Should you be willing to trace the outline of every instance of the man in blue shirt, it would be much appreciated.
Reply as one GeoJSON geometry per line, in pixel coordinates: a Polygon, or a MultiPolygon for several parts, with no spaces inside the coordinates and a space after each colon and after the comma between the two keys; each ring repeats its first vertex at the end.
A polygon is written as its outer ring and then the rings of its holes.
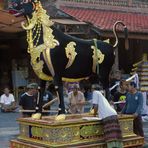
{"type": "Polygon", "coordinates": [[[128,89],[129,93],[128,91],[126,98],[126,103],[122,111],[123,114],[130,114],[134,116],[134,122],[133,120],[134,128],[133,126],[134,130],[134,133],[138,135],[143,137],[144,136],[143,129],[142,120],[141,116],[143,105],[143,96],[141,92],[137,91],[135,82],[130,82],[129,87],[128,85],[128,89]]]}

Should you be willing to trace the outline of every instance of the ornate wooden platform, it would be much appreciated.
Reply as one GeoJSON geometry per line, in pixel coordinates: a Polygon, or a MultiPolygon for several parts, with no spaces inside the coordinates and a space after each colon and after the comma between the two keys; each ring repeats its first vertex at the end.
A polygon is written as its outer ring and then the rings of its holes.
{"type": "MultiPolygon", "coordinates": [[[[87,117],[89,116],[87,114],[83,114],[81,115],[67,115],[66,121],[62,122],[58,122],[54,121],[54,116],[45,117],[41,120],[34,120],[30,118],[22,118],[18,119],[20,126],[20,134],[17,140],[12,140],[11,143],[11,148],[44,148],[51,148],[55,147],[56,148],[60,147],[67,148],[100,148],[106,148],[105,141],[104,141],[102,125],[101,121],[95,120],[87,120],[82,118],[87,117]]],[[[138,136],[133,133],[133,117],[131,116],[119,116],[119,119],[122,131],[123,137],[124,148],[130,147],[128,148],[133,147],[142,146],[144,142],[144,138],[138,136]]]]}

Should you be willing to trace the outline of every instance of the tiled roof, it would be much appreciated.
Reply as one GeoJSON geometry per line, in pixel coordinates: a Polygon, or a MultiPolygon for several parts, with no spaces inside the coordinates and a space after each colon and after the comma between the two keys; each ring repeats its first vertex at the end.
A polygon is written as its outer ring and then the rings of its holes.
{"type": "Polygon", "coordinates": [[[89,22],[98,27],[102,30],[107,31],[108,31],[112,30],[113,24],[117,21],[123,21],[128,28],[129,30],[129,32],[140,33],[148,33],[148,14],[128,13],[126,12],[110,11],[96,10],[91,9],[75,8],[63,6],[59,8],[64,11],[66,13],[72,16],[81,21],[84,21],[89,22]]]}
{"type": "Polygon", "coordinates": [[[60,0],[60,1],[59,5],[62,6],[71,7],[80,8],[84,8],[104,10],[117,10],[121,12],[131,12],[148,13],[148,2],[147,0],[143,1],[145,0],[60,0]]]}

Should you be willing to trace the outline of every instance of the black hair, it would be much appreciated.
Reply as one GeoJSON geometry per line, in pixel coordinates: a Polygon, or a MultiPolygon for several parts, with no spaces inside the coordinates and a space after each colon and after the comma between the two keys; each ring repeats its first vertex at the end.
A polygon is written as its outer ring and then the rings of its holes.
{"type": "Polygon", "coordinates": [[[130,85],[134,87],[135,89],[136,87],[136,83],[132,81],[131,83],[130,81],[130,85]]]}
{"type": "Polygon", "coordinates": [[[120,80],[120,86],[122,86],[124,82],[127,82],[125,81],[127,80],[124,79],[120,80]]]}

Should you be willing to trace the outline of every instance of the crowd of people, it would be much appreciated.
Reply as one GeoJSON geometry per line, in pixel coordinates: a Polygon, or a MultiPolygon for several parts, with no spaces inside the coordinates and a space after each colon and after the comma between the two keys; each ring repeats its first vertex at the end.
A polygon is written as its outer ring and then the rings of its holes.
{"type": "MultiPolygon", "coordinates": [[[[144,136],[142,124],[142,115],[143,101],[143,97],[142,92],[138,91],[136,83],[132,81],[127,82],[124,78],[118,81],[119,85],[114,89],[111,90],[109,99],[105,99],[105,94],[102,88],[98,84],[93,84],[89,90],[85,91],[85,89],[80,87],[79,83],[64,83],[64,91],[65,109],[68,114],[81,114],[85,112],[85,105],[88,104],[93,108],[94,112],[94,116],[97,116],[102,119],[104,127],[104,132],[106,140],[109,145],[115,146],[122,148],[122,140],[121,132],[118,120],[118,114],[120,115],[125,114],[129,115],[133,115],[134,119],[133,126],[135,134],[140,136],[144,136]],[[111,140],[114,143],[110,143],[111,140]]],[[[49,115],[51,101],[55,100],[58,104],[58,99],[54,99],[57,97],[49,89],[49,85],[48,81],[45,85],[45,88],[41,89],[37,83],[32,83],[27,85],[26,90],[20,97],[19,102],[19,108],[22,113],[22,117],[29,117],[33,114],[36,109],[40,96],[42,99],[42,109],[46,112],[42,115],[49,115]]],[[[11,94],[9,89],[10,88],[6,87],[3,94],[0,99],[1,107],[1,112],[9,112],[13,111],[17,108],[15,100],[13,94],[11,94]]]]}
{"type": "MultiPolygon", "coordinates": [[[[68,112],[73,114],[78,113],[82,113],[85,111],[84,106],[85,108],[85,104],[92,104],[93,93],[91,88],[85,92],[84,88],[80,88],[80,87],[79,83],[70,83],[67,85],[64,84],[64,95],[65,105],[68,112]]],[[[127,112],[123,111],[127,105],[128,98],[131,97],[132,92],[131,91],[129,83],[126,80],[122,79],[119,84],[118,88],[116,88],[116,91],[111,91],[110,99],[109,97],[108,100],[111,106],[119,113],[125,113],[127,112]]],[[[37,83],[33,83],[26,86],[26,92],[23,93],[19,99],[19,104],[21,109],[26,110],[31,110],[35,108],[36,104],[37,93],[39,92],[39,87],[37,83]],[[25,104],[24,102],[23,100],[25,100],[25,104]]],[[[4,93],[2,94],[0,99],[1,109],[2,112],[7,112],[14,111],[16,108],[16,102],[14,96],[10,91],[8,87],[4,88],[4,93]]],[[[42,91],[42,96],[40,94],[40,97],[42,97],[42,104],[44,110],[50,110],[50,103],[48,106],[48,102],[49,102],[55,98],[55,94],[52,93],[49,89],[49,84],[48,81],[45,85],[45,89],[44,87],[42,91]]],[[[143,105],[143,95],[136,88],[136,83],[135,85],[133,81],[132,83],[133,85],[136,90],[135,89],[135,94],[139,95],[135,96],[132,97],[136,97],[137,101],[136,103],[140,103],[140,111],[143,105]],[[141,97],[138,100],[137,98],[141,97]]],[[[104,93],[100,86],[100,92],[104,93]]],[[[133,107],[137,105],[132,103],[133,107]]],[[[147,100],[146,103],[148,102],[147,100]]]]}

